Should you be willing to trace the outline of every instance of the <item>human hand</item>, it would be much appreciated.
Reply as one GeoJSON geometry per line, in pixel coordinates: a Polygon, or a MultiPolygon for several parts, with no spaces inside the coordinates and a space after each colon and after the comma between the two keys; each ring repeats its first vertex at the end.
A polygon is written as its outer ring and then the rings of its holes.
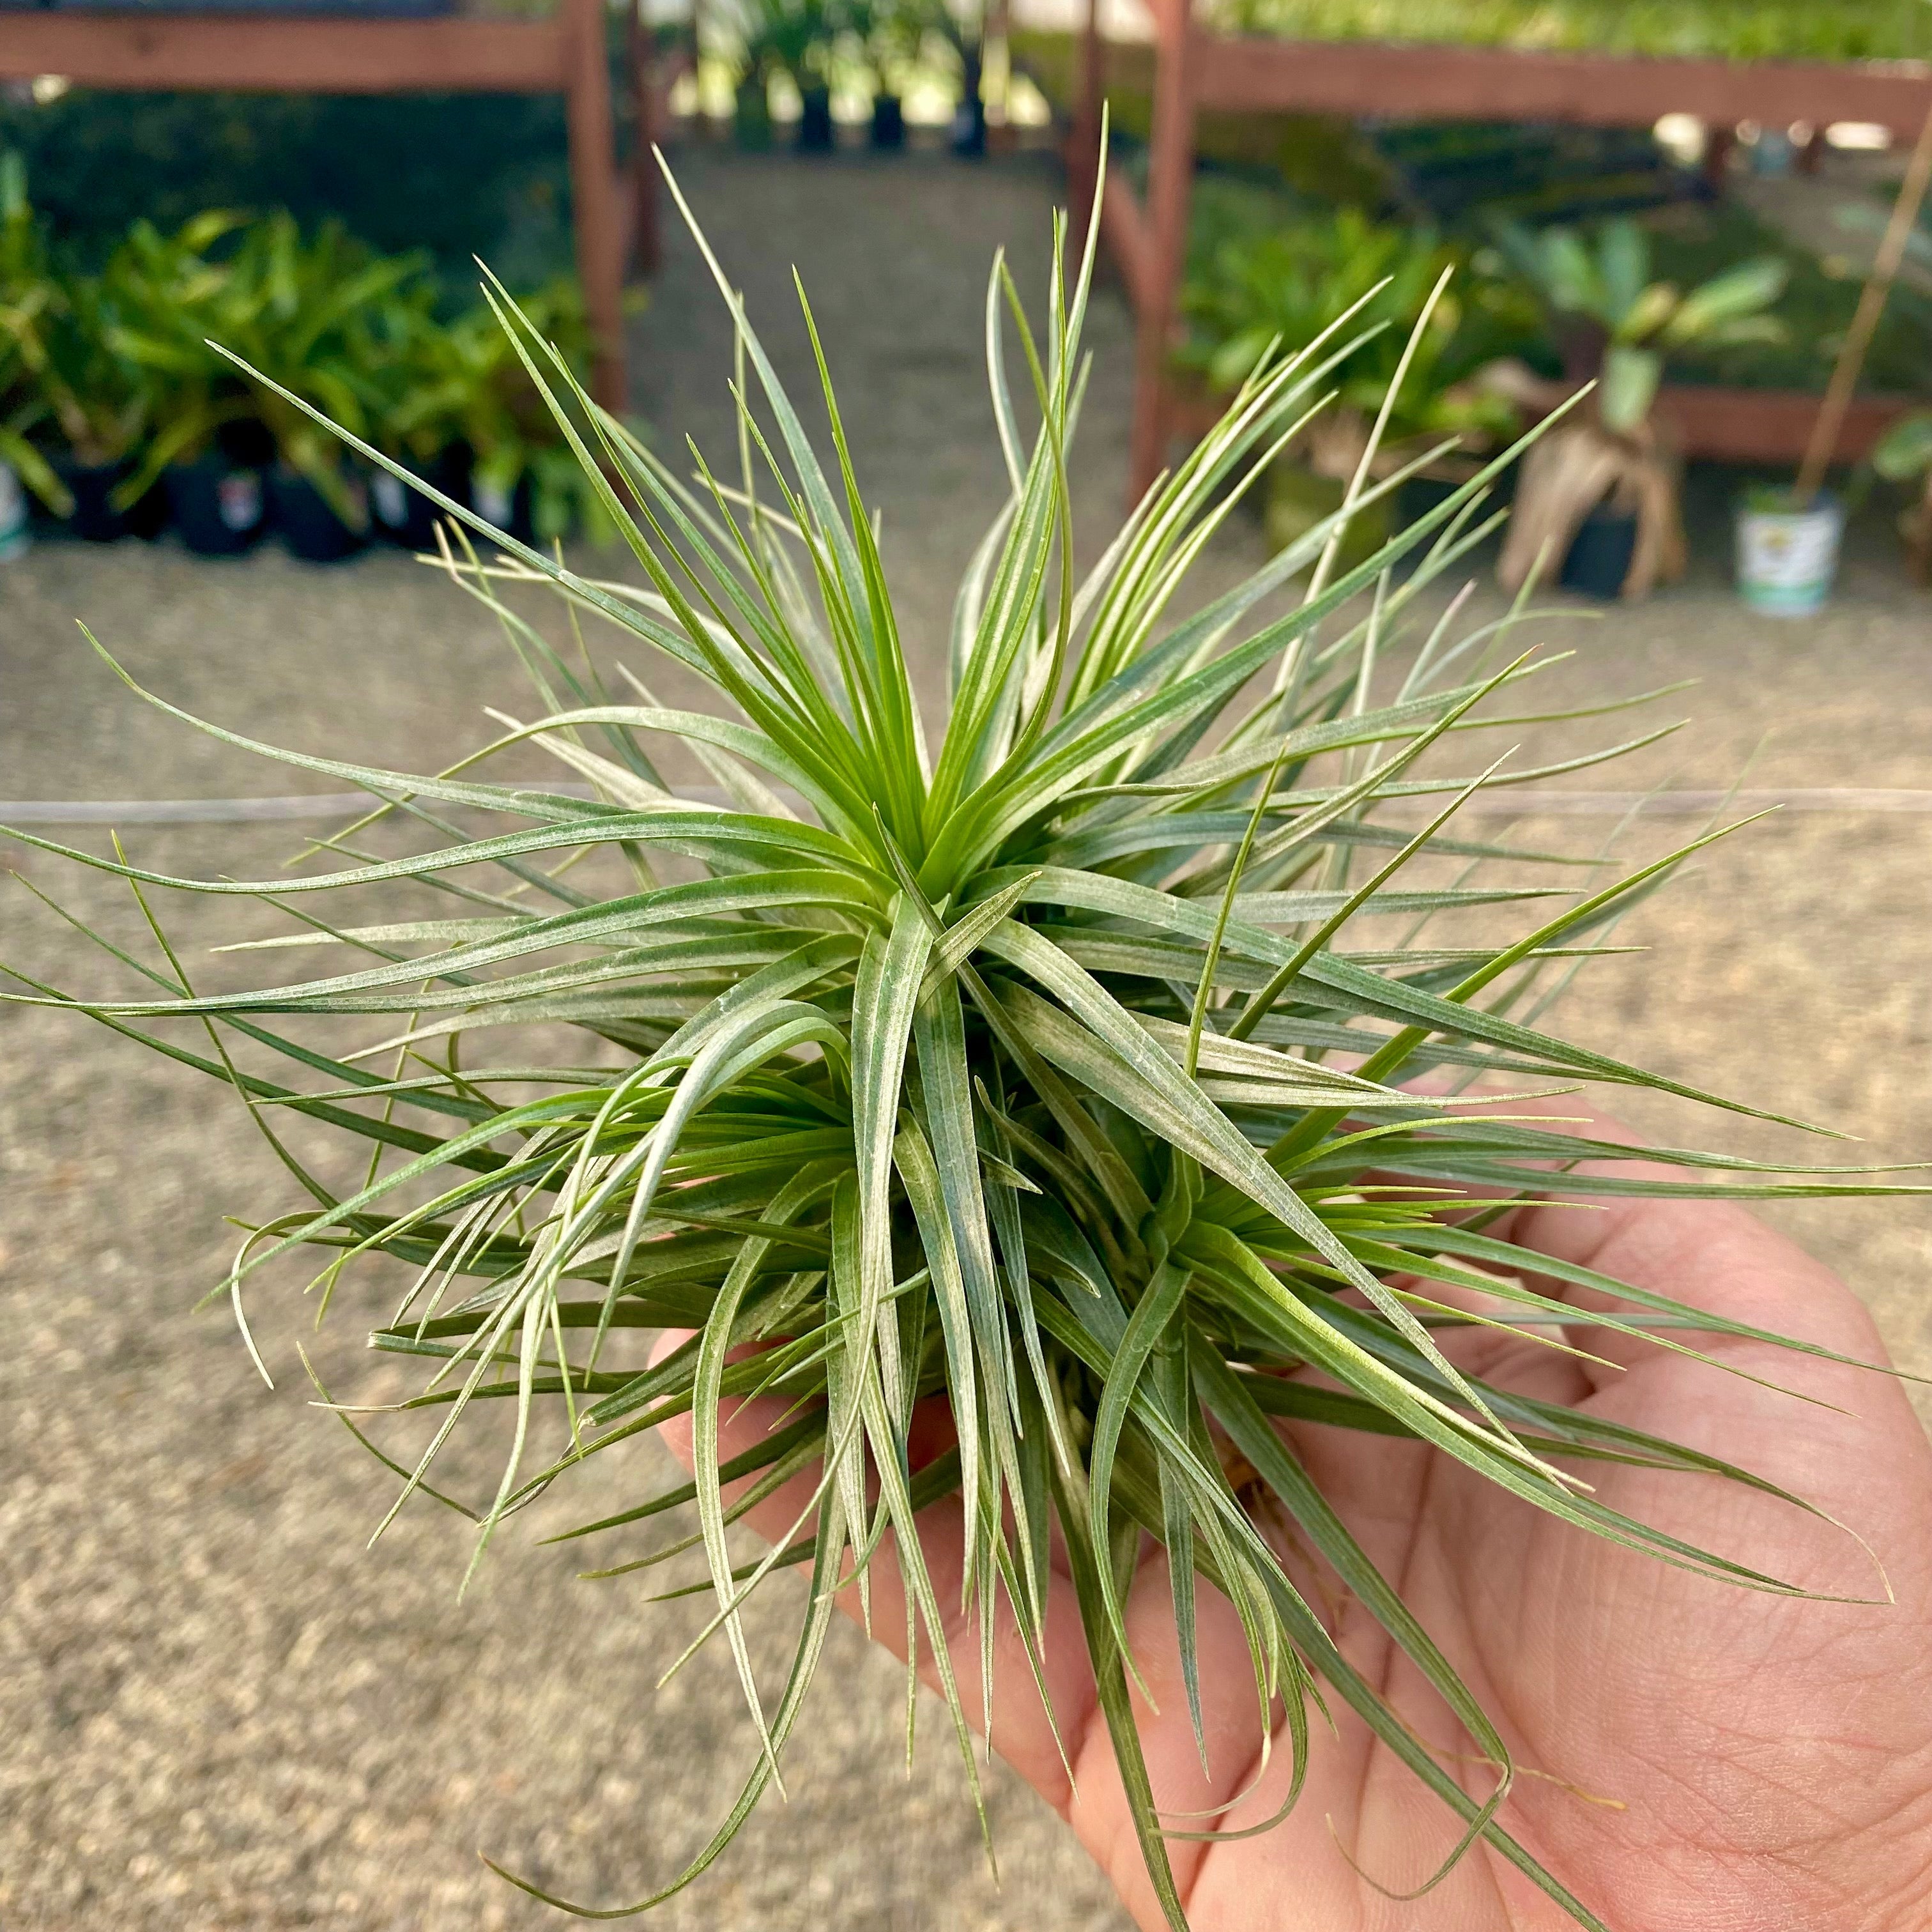
{"type": "MultiPolygon", "coordinates": [[[[1562,1525],[1423,1444],[1298,1423],[1282,1425],[1319,1486],[1499,1726],[1520,1769],[1503,1822],[1615,1932],[1921,1932],[1932,1922],[1932,1450],[1904,1394],[1889,1378],[1723,1336],[1687,1338],[1728,1364],[1814,1398],[1810,1402],[1582,1322],[1567,1339],[1616,1366],[1588,1363],[1495,1330],[1460,1330],[1450,1352],[1483,1378],[1718,1454],[1798,1495],[1862,1538],[1883,1566],[1892,1602],[1819,1601],[1761,1594],[1691,1575],[1562,1525]]],[[[1455,1840],[1455,1821],[1337,1700],[1334,1732],[1316,1719],[1304,1792],[1283,1824],[1255,1838],[1169,1844],[1174,1874],[1196,1932],[1551,1932],[1572,1922],[1520,1875],[1480,1847],[1420,1902],[1390,1899],[1426,1880],[1455,1840]]],[[[1591,1212],[1537,1205],[1515,1210],[1510,1239],[1729,1317],[1870,1361],[1882,1350],[1862,1304],[1829,1270],[1733,1204],[1618,1198],[1591,1212]]],[[[1164,1553],[1149,1539],[1128,1604],[1127,1630],[1158,1711],[1135,1699],[1155,1801],[1168,1817],[1237,1802],[1218,1823],[1236,1830],[1277,1808],[1289,1774],[1285,1747],[1263,1767],[1248,1646],[1230,1604],[1203,1583],[1197,1641],[1210,1772],[1204,1778],[1183,1694],[1164,1553]]],[[[1074,1828],[1148,1932],[1161,1924],[1095,1695],[1071,1585],[1060,1574],[1048,1601],[1046,1676],[1075,1778],[1070,1782],[1009,1617],[997,1631],[994,1744],[1074,1828]]],[[[1882,1598],[1885,1586],[1852,1538],[1762,1493],[1712,1478],[1595,1463],[1586,1470],[1602,1502],[1696,1544],[1821,1593],[1882,1598]]],[[[1298,1551],[1285,1550],[1351,1661],[1447,1762],[1460,1745],[1426,1684],[1374,1622],[1298,1551]]],[[[956,1607],[962,1536],[953,1498],[921,1516],[920,1536],[940,1604],[956,1607]]],[[[902,1655],[906,1622],[889,1543],[872,1564],[873,1630],[902,1655]]],[[[777,1536],[795,1521],[816,1479],[810,1472],[750,1513],[752,1525],[777,1536]]],[[[749,1445],[777,1405],[747,1402],[722,1418],[721,1456],[749,1445]]],[[[962,1682],[977,1682],[979,1636],[961,1616],[946,1630],[962,1682]]],[[[1486,1790],[1493,1771],[1464,1759],[1465,1786],[1486,1790]]],[[[1593,1297],[1547,1280],[1534,1285],[1587,1308],[1593,1297]]],[[[688,1462],[689,1426],[665,1431],[688,1462]]]]}

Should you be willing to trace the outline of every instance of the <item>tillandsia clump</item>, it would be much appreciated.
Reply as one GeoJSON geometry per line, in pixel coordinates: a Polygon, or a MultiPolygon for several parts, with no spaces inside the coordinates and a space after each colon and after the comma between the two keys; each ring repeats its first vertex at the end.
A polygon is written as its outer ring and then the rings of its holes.
{"type": "Polygon", "coordinates": [[[707,1868],[778,1774],[842,1588],[890,1558],[973,1774],[969,1720],[992,1694],[955,1666],[947,1627],[976,1618],[989,1679],[997,1618],[1041,1682],[1049,1596],[1074,1609],[1153,1889],[1172,1926],[1186,1923],[1167,1846],[1216,1824],[1157,1812],[1136,1730],[1124,1589],[1145,1538],[1166,1546],[1181,1668],[1198,1732],[1197,1592],[1222,1592],[1248,1635],[1258,1724],[1302,1778],[1327,1710],[1346,1705],[1461,1823],[1587,1927],[1599,1922],[1503,1826],[1510,1756],[1497,1727],[1316,1487],[1276,1419],[1420,1441],[1564,1526],[1754,1590],[1790,1586],[1610,1509],[1584,1480],[1593,1458],[1753,1484],[1729,1463],[1459,1369],[1444,1343],[1472,1322],[1564,1346],[1572,1286],[1607,1298],[1601,1328],[1688,1354],[1699,1331],[1758,1332],[1510,1243],[1508,1203],[1608,1192],[1878,1192],[1862,1177],[1774,1183],[1747,1160],[1591,1138],[1562,1096],[1590,1082],[1720,1101],[1545,1030],[1548,1003],[1684,852],[1615,878],[1452,830],[1456,812],[1485,788],[1588,764],[1444,772],[1436,757],[1540,669],[1503,650],[1510,620],[1456,634],[1460,599],[1427,625],[1394,694],[1376,694],[1393,640],[1489,530],[1492,464],[1358,568],[1334,571],[1348,518],[1401,484],[1364,465],[1343,508],[1243,584],[1180,616],[1190,566],[1357,346],[1352,319],[1262,361],[1222,421],[1091,560],[1074,556],[1067,482],[1094,238],[1069,276],[1059,230],[1042,339],[996,262],[986,310],[993,412],[1011,491],[966,571],[951,626],[949,715],[931,742],[829,378],[827,466],[722,273],[741,370],[738,478],[678,474],[593,406],[511,306],[502,317],[637,560],[640,583],[596,581],[444,505],[501,553],[488,562],[458,534],[442,564],[504,623],[536,675],[544,710],[449,772],[410,774],[220,737],[358,786],[412,850],[376,859],[355,830],[271,880],[188,880],[74,851],[134,886],[255,897],[300,923],[280,944],[339,946],[346,970],[202,997],[164,944],[142,1000],[85,999],[31,984],[20,996],[77,1008],[234,1088],[310,1197],[253,1217],[229,1281],[238,1316],[266,1266],[305,1246],[322,1250],[322,1294],[362,1256],[403,1263],[411,1282],[374,1345],[425,1360],[434,1438],[410,1466],[344,1417],[402,1480],[392,1510],[433,1497],[474,1515],[476,1546],[586,1463],[688,1418],[695,1474],[574,1534],[604,1536],[691,1504],[698,1531],[641,1561],[700,1545],[757,1733],[740,1802],[661,1900],[707,1868]],[[508,583],[545,586],[646,662],[660,653],[716,694],[715,712],[612,694],[513,609],[508,583]],[[1456,1750],[1426,1742],[1334,1640],[1335,1590],[1377,1621],[1465,1734],[1456,1750]],[[794,1661],[776,1694],[758,1681],[741,1618],[748,1595],[789,1567],[809,1571],[794,1661]],[[512,1439],[499,1487],[473,1506],[433,1486],[452,1432],[496,1420],[512,1439]],[[290,1112],[367,1144],[366,1183],[343,1196],[302,1166],[276,1128],[290,1112]],[[440,895],[444,916],[332,923],[323,893],[380,886],[440,895]],[[754,1503],[799,1480],[809,1498],[789,1535],[748,1561],[732,1527],[754,1503]],[[921,1547],[920,1511],[952,1496],[964,1510],[964,1566],[941,1589],[921,1547]],[[534,743],[570,775],[554,791],[488,780],[485,758],[534,743]],[[1533,906],[1504,941],[1432,944],[1421,922],[1533,906]],[[749,1394],[777,1397],[776,1426],[727,1454],[720,1413],[749,1394]],[[560,1025],[579,1044],[535,1066],[494,1042],[560,1025]],[[296,1023],[352,1016],[378,1036],[358,1052],[296,1023]],[[667,747],[710,775],[680,789],[667,747]]]}

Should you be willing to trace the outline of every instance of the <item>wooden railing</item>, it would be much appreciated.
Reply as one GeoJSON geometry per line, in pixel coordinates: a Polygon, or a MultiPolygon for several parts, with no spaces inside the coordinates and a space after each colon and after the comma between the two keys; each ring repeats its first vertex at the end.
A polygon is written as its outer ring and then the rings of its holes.
{"type": "MultiPolygon", "coordinates": [[[[1910,138],[1932,106],[1932,68],[1923,64],[1746,63],[1371,42],[1299,41],[1217,35],[1194,21],[1189,0],[1150,0],[1156,31],[1148,195],[1143,204],[1118,168],[1108,168],[1102,233],[1137,315],[1136,378],[1130,485],[1136,500],[1163,465],[1170,440],[1198,424],[1198,410],[1177,399],[1171,370],[1187,231],[1198,116],[1204,112],[1291,112],[1416,120],[1512,121],[1646,128],[1670,112],[1694,115],[1724,134],[1744,120],[1770,126],[1862,121],[1910,138]]],[[[1667,386],[1658,404],[1687,454],[1738,462],[1795,462],[1802,452],[1819,402],[1808,394],[1667,386]]],[[[1090,0],[1067,159],[1076,214],[1083,221],[1095,188],[1107,50],[1098,31],[1098,0],[1090,0]]],[[[1860,457],[1908,405],[1904,400],[1862,399],[1848,419],[1837,454],[1860,457]]]]}

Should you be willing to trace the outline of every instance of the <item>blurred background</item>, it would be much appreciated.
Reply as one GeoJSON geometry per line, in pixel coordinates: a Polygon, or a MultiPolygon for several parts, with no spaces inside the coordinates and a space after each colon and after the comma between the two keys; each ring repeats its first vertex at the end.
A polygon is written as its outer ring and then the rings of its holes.
{"type": "MultiPolygon", "coordinates": [[[[503,638],[434,567],[433,509],[208,351],[208,337],[502,526],[631,578],[478,287],[477,256],[664,458],[734,458],[728,319],[646,152],[657,142],[795,392],[816,381],[790,276],[808,288],[928,707],[938,704],[953,585],[1004,494],[982,346],[986,277],[1000,248],[1043,314],[1054,209],[1105,198],[1074,541],[1091,559],[1154,470],[1178,459],[1274,341],[1306,341],[1364,295],[1389,330],[1342,366],[1324,424],[1282,452],[1202,559],[1201,595],[1232,584],[1340,502],[1404,341],[1420,333],[1375,472],[1414,472],[1363,520],[1365,547],[1423,512],[1508,440],[1596,381],[1515,480],[1513,531],[1472,557],[1469,622],[1496,616],[1531,568],[1570,706],[1684,683],[1640,716],[1687,726],[1619,764],[1528,786],[1484,827],[1544,848],[1644,855],[1695,832],[1724,803],[1783,808],[1633,916],[1558,1017],[1576,1038],[1860,1136],[1862,1159],[1932,1154],[1926,871],[1932,854],[1932,7],[1924,0],[1016,0],[981,13],[936,0],[734,0],[448,9],[432,0],[242,0],[199,10],[0,5],[0,821],[173,872],[262,874],[347,817],[328,787],[160,716],[86,647],[78,619],[150,690],[239,734],[421,771],[452,762],[532,700],[503,638]]],[[[506,1536],[465,1596],[463,1527],[424,1510],[366,1550],[394,1484],[313,1407],[297,1344],[334,1392],[380,1403],[414,1385],[361,1348],[362,1288],[317,1332],[298,1297],[260,1297],[254,1327],[278,1386],[264,1390],[212,1288],[242,1215],[286,1186],[245,1117],[201,1078],[76,1018],[0,1016],[0,1924],[10,1931],[519,1928],[562,1922],[484,1870],[478,1850],[590,1904],[638,1897],[682,1867],[730,1804],[752,1747],[729,1660],[706,1654],[658,1690],[704,1600],[647,1607],[636,1579],[578,1582],[568,1553],[506,1536]]],[[[790,1760],[790,1788],[663,1923],[888,1931],[1124,1927],[1105,1884],[1026,1791],[988,1772],[997,1881],[937,1712],[907,1773],[897,1672],[842,1627],[790,1760]]],[[[1900,1365],[1932,1373],[1932,1216],[1911,1201],[1784,1206],[1782,1222],[1867,1297],[1900,1365]]],[[[86,991],[106,967],[32,892],[10,888],[0,931],[19,972],[86,991]]],[[[9,863],[120,944],[148,943],[124,893],[23,845],[9,863]]],[[[242,902],[166,908],[190,974],[234,972],[212,949],[260,928],[242,902]]],[[[1636,726],[1522,723],[1522,761],[1556,765],[1636,726]]],[[[796,1584],[759,1602],[758,1640],[782,1640],[796,1584]]],[[[618,1510],[652,1473],[640,1463],[595,1477],[618,1510]]],[[[1724,1144],[1772,1158],[1790,1139],[1744,1122],[1724,1144]]],[[[1634,1105],[1634,1125],[1683,1138],[1681,1118],[1634,1105]]],[[[675,703],[676,669],[638,665],[675,703]]]]}

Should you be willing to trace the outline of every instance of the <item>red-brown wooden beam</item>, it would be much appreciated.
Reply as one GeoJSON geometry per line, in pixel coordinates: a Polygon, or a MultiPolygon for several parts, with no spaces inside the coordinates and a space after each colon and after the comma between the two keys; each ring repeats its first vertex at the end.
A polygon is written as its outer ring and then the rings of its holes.
{"type": "Polygon", "coordinates": [[[421,92],[562,93],[566,98],[578,261],[594,343],[593,392],[607,407],[621,410],[626,400],[622,325],[626,228],[617,196],[602,0],[564,0],[552,18],[518,22],[448,17],[404,20],[38,10],[0,14],[0,80],[58,74],[76,85],[100,89],[366,94],[421,92]]]}
{"type": "Polygon", "coordinates": [[[1110,164],[1106,172],[1106,185],[1101,208],[1101,242],[1119,273],[1132,308],[1138,312],[1143,306],[1152,268],[1152,241],[1146,216],[1123,169],[1110,164]]]}
{"type": "Polygon", "coordinates": [[[52,10],[0,14],[0,72],[11,78],[56,74],[81,86],[125,90],[380,93],[417,91],[561,92],[570,84],[572,38],[566,17],[528,22],[441,18],[380,20],[290,16],[65,12],[52,10]]]}
{"type": "MultiPolygon", "coordinates": [[[[1820,398],[1805,392],[1666,383],[1658,393],[1654,413],[1671,442],[1687,457],[1742,464],[1791,465],[1802,458],[1820,408],[1820,398]]],[[[1904,397],[1868,396],[1853,399],[1839,440],[1836,460],[1849,463],[1864,460],[1892,424],[1921,404],[1904,397]]],[[[1174,434],[1197,440],[1213,428],[1224,405],[1198,391],[1169,389],[1166,426],[1174,434]]]]}
{"type": "Polygon", "coordinates": [[[1714,124],[1861,122],[1881,124],[1909,138],[1916,133],[1932,100],[1932,67],[1922,63],[1849,64],[1694,60],[1396,43],[1305,40],[1198,34],[1190,60],[1197,107],[1229,112],[1298,112],[1401,119],[1552,122],[1583,125],[1648,127],[1666,112],[1686,113],[1714,124]]]}
{"type": "Polygon", "coordinates": [[[1088,0],[1087,14],[1081,40],[1080,60],[1076,74],[1073,113],[1064,151],[1069,181],[1069,208],[1072,233],[1083,236],[1091,220],[1093,203],[1106,160],[1100,153],[1102,109],[1105,92],[1103,64],[1106,45],[1099,28],[1100,0],[1088,0]]]}
{"type": "MultiPolygon", "coordinates": [[[[563,0],[557,19],[566,41],[566,108],[569,169],[579,268],[592,343],[592,392],[605,408],[621,414],[628,403],[623,337],[622,296],[628,233],[634,232],[640,216],[634,205],[626,214],[620,205],[602,0],[563,0]]],[[[647,184],[640,178],[634,191],[642,193],[647,184]]]]}
{"type": "MultiPolygon", "coordinates": [[[[1191,202],[1198,87],[1194,62],[1204,43],[1192,26],[1190,0],[1153,0],[1157,49],[1147,202],[1140,228],[1144,242],[1132,293],[1137,313],[1136,395],[1130,448],[1130,501],[1141,498],[1162,466],[1167,436],[1165,395],[1178,320],[1178,292],[1184,268],[1191,202]]],[[[1114,175],[1112,186],[1124,186],[1114,175]]]]}
{"type": "Polygon", "coordinates": [[[658,267],[660,249],[654,175],[656,163],[652,149],[657,140],[656,91],[655,50],[645,0],[629,0],[626,16],[626,78],[632,122],[632,145],[626,224],[633,258],[640,270],[648,273],[658,267]]]}
{"type": "MultiPolygon", "coordinates": [[[[1658,418],[1687,454],[1717,461],[1784,465],[1802,458],[1820,407],[1820,398],[1800,392],[1666,385],[1655,404],[1658,418]]],[[[1837,444],[1837,460],[1852,463],[1865,458],[1890,426],[1917,404],[1904,398],[1868,397],[1853,400],[1837,444]]]]}

